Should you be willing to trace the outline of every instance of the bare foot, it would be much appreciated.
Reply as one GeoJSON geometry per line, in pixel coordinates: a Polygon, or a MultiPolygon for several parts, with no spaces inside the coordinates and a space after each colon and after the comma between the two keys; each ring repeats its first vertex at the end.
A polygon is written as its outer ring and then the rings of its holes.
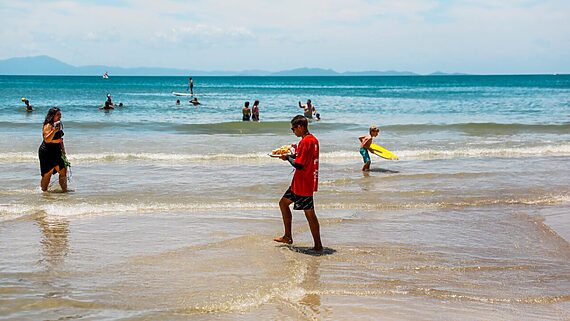
{"type": "Polygon", "coordinates": [[[318,247],[316,246],[312,249],[316,252],[323,252],[323,247],[321,246],[318,247]]]}
{"type": "Polygon", "coordinates": [[[277,237],[273,239],[276,242],[290,244],[294,243],[293,242],[292,238],[287,236],[283,236],[281,237],[277,237]]]}

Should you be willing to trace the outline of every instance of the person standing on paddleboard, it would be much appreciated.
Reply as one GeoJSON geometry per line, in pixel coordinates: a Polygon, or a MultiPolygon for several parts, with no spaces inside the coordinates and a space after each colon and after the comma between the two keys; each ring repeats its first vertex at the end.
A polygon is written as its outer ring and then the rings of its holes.
{"type": "Polygon", "coordinates": [[[360,144],[360,153],[363,158],[364,164],[362,171],[370,171],[371,159],[369,153],[370,147],[372,143],[374,137],[377,137],[380,131],[378,127],[373,124],[369,129],[369,135],[359,136],[360,144]]]}
{"type": "Polygon", "coordinates": [[[303,210],[307,219],[314,242],[314,250],[320,253],[323,249],[320,236],[320,226],[315,212],[314,205],[313,194],[318,190],[319,144],[317,138],[308,131],[308,119],[301,115],[297,115],[291,121],[291,129],[297,137],[302,137],[296,148],[294,155],[282,155],[281,159],[286,160],[296,169],[290,186],[280,200],[279,205],[282,215],[285,231],[283,236],[274,238],[274,241],[289,244],[293,244],[292,233],[292,215],[289,205],[294,203],[293,210],[303,210]]]}

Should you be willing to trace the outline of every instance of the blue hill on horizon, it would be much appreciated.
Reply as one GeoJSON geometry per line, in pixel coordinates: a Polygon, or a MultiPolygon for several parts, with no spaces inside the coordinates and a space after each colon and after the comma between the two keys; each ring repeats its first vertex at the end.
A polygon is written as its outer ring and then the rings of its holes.
{"type": "MultiPolygon", "coordinates": [[[[63,75],[86,76],[102,76],[106,71],[112,76],[227,76],[418,76],[419,74],[407,71],[349,71],[340,73],[331,69],[313,68],[299,68],[274,72],[262,70],[222,71],[207,71],[169,68],[151,67],[145,67],[129,68],[100,65],[74,66],[45,55],[40,56],[26,57],[18,57],[0,60],[0,75],[63,75]]],[[[444,73],[436,72],[429,75],[452,75],[444,73]]],[[[453,73],[453,75],[464,75],[466,74],[453,73]]]]}

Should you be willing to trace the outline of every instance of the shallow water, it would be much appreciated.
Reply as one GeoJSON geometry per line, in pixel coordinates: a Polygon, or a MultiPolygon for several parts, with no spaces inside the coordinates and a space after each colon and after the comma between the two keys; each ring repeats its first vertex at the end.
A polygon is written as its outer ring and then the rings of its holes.
{"type": "Polygon", "coordinates": [[[570,319],[570,167],[570,76],[410,77],[195,77],[195,89],[203,105],[197,108],[185,103],[176,107],[171,91],[184,91],[185,77],[113,77],[107,82],[98,77],[0,77],[0,82],[0,132],[7,139],[0,141],[0,161],[6,170],[0,174],[0,319],[87,319],[91,320],[220,319],[242,320],[273,319],[364,319],[561,320],[570,319]],[[283,231],[277,202],[291,180],[292,166],[266,155],[271,149],[297,140],[290,131],[289,119],[301,111],[295,104],[311,97],[323,119],[309,126],[321,143],[320,187],[315,199],[325,251],[321,256],[310,251],[311,237],[301,212],[294,213],[294,245],[277,245],[270,240],[283,231]],[[66,146],[72,166],[71,193],[61,194],[55,181],[47,194],[40,193],[37,149],[41,141],[41,123],[51,105],[62,106],[66,146]],[[399,162],[373,158],[371,173],[362,173],[357,139],[374,122],[383,131],[375,141],[400,155],[399,162]],[[261,123],[241,123],[241,105],[245,99],[261,101],[261,123]],[[126,106],[108,113],[98,110],[108,91],[126,106]],[[38,110],[28,115],[18,104],[25,95],[38,110]]]}

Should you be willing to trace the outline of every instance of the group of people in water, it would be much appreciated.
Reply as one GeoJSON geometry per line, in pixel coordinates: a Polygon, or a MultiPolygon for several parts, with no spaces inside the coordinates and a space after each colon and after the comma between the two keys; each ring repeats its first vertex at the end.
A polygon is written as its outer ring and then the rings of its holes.
{"type": "MultiPolygon", "coordinates": [[[[300,140],[296,146],[294,152],[279,156],[283,161],[288,161],[295,170],[291,184],[278,202],[284,225],[284,235],[274,238],[274,242],[289,244],[293,244],[292,231],[292,213],[289,205],[293,204],[293,210],[303,210],[314,242],[313,250],[317,252],[323,252],[323,247],[320,236],[320,228],[314,205],[313,194],[318,190],[319,158],[319,142],[316,137],[309,132],[309,123],[310,119],[320,120],[320,115],[310,99],[304,104],[298,101],[298,107],[303,109],[303,115],[297,115],[291,121],[291,130],[300,140]]],[[[43,192],[47,191],[53,174],[59,174],[59,184],[63,192],[68,192],[67,184],[69,164],[65,151],[63,125],[61,121],[62,115],[60,108],[54,107],[49,109],[43,123],[42,133],[43,139],[38,151],[40,166],[41,180],[40,185],[43,192]]],[[[360,151],[364,164],[361,171],[369,171],[371,162],[369,153],[373,139],[381,132],[377,126],[370,126],[368,135],[360,136],[360,151]]],[[[249,100],[245,102],[242,111],[242,121],[260,121],[259,100],[255,100],[251,109],[249,100]]],[[[111,95],[107,93],[107,99],[101,109],[108,110],[115,108],[111,95]]],[[[33,107],[27,98],[23,97],[20,101],[24,102],[27,111],[34,111],[33,107]]],[[[195,97],[188,102],[195,106],[200,105],[199,100],[195,97]]],[[[188,89],[193,96],[193,81],[190,77],[188,89]]],[[[122,107],[123,103],[119,103],[117,107],[122,107]]],[[[180,99],[175,103],[180,106],[180,99]]]]}
{"type": "Polygon", "coordinates": [[[259,100],[255,100],[253,105],[251,109],[249,107],[250,103],[251,102],[247,101],[244,103],[244,107],[242,109],[242,120],[245,121],[251,121],[249,120],[255,121],[259,121],[259,100]]]}
{"type": "MultiPolygon", "coordinates": [[[[198,101],[197,97],[195,97],[190,100],[189,99],[189,103],[193,105],[193,106],[197,106],[202,104],[198,101]]],[[[181,103],[180,99],[177,99],[176,101],[176,105],[179,106],[181,103]]]]}
{"type": "MultiPolygon", "coordinates": [[[[118,104],[113,104],[111,94],[107,94],[107,98],[103,106],[99,107],[100,109],[105,110],[110,110],[115,108],[116,107],[122,107],[124,106],[122,102],[118,104]]],[[[35,110],[28,99],[26,97],[22,97],[21,100],[25,105],[25,107],[24,107],[27,112],[31,112],[35,110]]]]}
{"type": "Polygon", "coordinates": [[[104,106],[100,108],[104,110],[110,110],[115,108],[115,106],[119,107],[123,107],[123,103],[122,102],[117,105],[112,102],[111,94],[109,92],[107,95],[107,101],[106,99],[104,106]]]}
{"type": "MultiPolygon", "coordinates": [[[[288,161],[295,169],[295,173],[288,189],[278,202],[282,215],[284,226],[284,235],[273,240],[277,242],[289,244],[293,242],[291,226],[292,216],[289,206],[294,203],[294,210],[303,210],[307,219],[314,242],[314,250],[321,253],[323,249],[320,237],[320,229],[318,220],[314,209],[313,194],[317,189],[318,177],[318,168],[319,146],[318,140],[308,131],[308,119],[300,114],[291,119],[291,129],[296,136],[301,138],[294,154],[281,155],[281,159],[288,161]]],[[[67,175],[69,164],[67,160],[63,138],[64,134],[61,109],[54,107],[49,109],[44,121],[42,131],[43,139],[38,151],[40,165],[41,181],[40,185],[42,191],[47,192],[52,174],[59,173],[59,183],[63,193],[67,192],[67,175]]]]}
{"type": "MultiPolygon", "coordinates": [[[[299,107],[304,109],[305,115],[297,115],[291,121],[291,129],[294,134],[301,139],[295,147],[294,152],[279,156],[282,160],[287,161],[294,167],[295,171],[290,185],[279,201],[279,206],[282,216],[284,227],[284,235],[274,238],[275,242],[293,244],[291,224],[292,224],[292,216],[290,205],[294,204],[293,210],[304,210],[314,242],[313,250],[317,252],[323,251],[320,235],[320,226],[315,212],[313,194],[318,190],[319,143],[316,137],[310,133],[308,128],[309,120],[315,116],[318,120],[320,116],[309,98],[304,106],[299,101],[299,107]]],[[[44,193],[48,189],[51,177],[55,173],[59,173],[59,183],[63,192],[67,192],[67,177],[69,164],[67,160],[63,138],[64,137],[61,109],[54,107],[49,109],[44,121],[42,131],[43,139],[38,151],[41,175],[41,188],[44,193]]],[[[369,170],[371,160],[368,152],[373,139],[378,136],[380,130],[375,126],[371,126],[368,135],[359,137],[360,143],[360,150],[364,163],[363,171],[369,170]]],[[[259,101],[255,100],[252,110],[249,110],[249,102],[245,103],[243,109],[243,121],[249,121],[250,115],[254,121],[259,121],[259,101]]],[[[109,94],[106,105],[112,106],[111,98],[109,94]]]]}
{"type": "MultiPolygon", "coordinates": [[[[250,103],[249,101],[246,101],[242,109],[242,121],[260,121],[259,114],[259,100],[255,100],[252,107],[249,107],[250,103]]],[[[308,119],[320,120],[320,115],[317,111],[315,106],[312,104],[311,99],[308,99],[305,105],[300,103],[302,102],[298,101],[299,108],[303,108],[304,112],[304,116],[308,119]]]]}

